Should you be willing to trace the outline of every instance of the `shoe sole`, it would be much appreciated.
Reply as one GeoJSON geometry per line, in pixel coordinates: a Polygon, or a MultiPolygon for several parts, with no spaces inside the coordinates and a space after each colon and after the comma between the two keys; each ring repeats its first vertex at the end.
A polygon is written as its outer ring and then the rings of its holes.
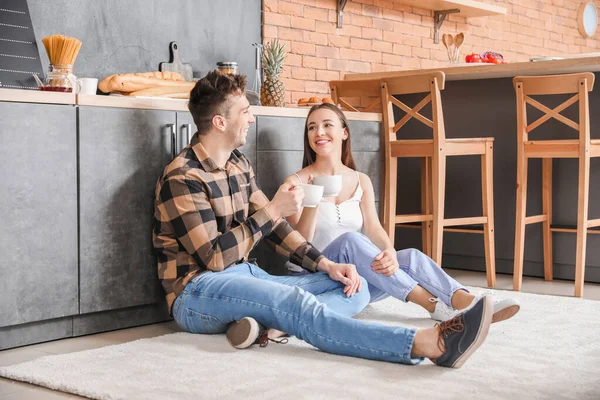
{"type": "Polygon", "coordinates": [[[493,314],[492,321],[492,323],[495,323],[503,321],[512,317],[520,310],[520,305],[511,305],[493,314]]]}
{"type": "Polygon", "coordinates": [[[454,368],[460,368],[466,361],[478,348],[484,341],[487,336],[492,321],[493,313],[493,300],[489,295],[484,298],[484,303],[482,321],[479,327],[479,331],[477,334],[476,338],[469,348],[459,357],[451,367],[454,368]]]}
{"type": "Polygon", "coordinates": [[[227,339],[231,346],[237,349],[244,349],[250,347],[257,339],[259,332],[259,326],[257,321],[249,317],[245,317],[239,321],[232,323],[227,330],[226,335],[227,339]]]}

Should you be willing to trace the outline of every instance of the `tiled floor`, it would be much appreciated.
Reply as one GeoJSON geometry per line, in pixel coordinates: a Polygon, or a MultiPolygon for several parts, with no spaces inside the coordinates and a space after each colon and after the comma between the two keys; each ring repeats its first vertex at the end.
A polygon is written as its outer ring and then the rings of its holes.
{"type": "MultiPolygon", "coordinates": [[[[61,340],[13,349],[0,351],[0,366],[11,365],[27,361],[50,354],[60,354],[96,348],[104,346],[126,342],[142,338],[153,337],[178,331],[178,327],[172,322],[163,323],[110,332],[82,337],[61,340]]],[[[52,399],[75,399],[81,397],[50,390],[28,384],[7,380],[0,377],[0,398],[5,400],[52,399]]],[[[563,281],[546,282],[542,279],[532,278],[524,278],[523,288],[524,292],[552,295],[572,296],[574,288],[573,282],[563,281]]],[[[447,269],[447,272],[463,284],[471,286],[486,286],[485,273],[447,269]]],[[[600,300],[600,284],[585,283],[585,298],[600,300]]],[[[512,286],[512,275],[497,275],[497,289],[511,290],[512,286]]]]}

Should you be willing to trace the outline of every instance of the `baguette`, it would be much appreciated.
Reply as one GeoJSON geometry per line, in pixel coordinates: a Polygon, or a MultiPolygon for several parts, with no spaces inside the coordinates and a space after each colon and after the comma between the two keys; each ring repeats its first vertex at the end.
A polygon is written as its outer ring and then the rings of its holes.
{"type": "Polygon", "coordinates": [[[181,88],[193,88],[195,82],[187,82],[180,73],[167,71],[159,72],[154,72],[137,73],[121,74],[117,74],[106,77],[100,82],[98,86],[101,91],[106,93],[114,91],[125,92],[132,92],[159,86],[177,86],[181,88]]]}
{"type": "Polygon", "coordinates": [[[105,93],[107,93],[111,92],[109,85],[110,80],[115,76],[114,74],[107,77],[106,77],[99,82],[98,87],[99,90],[105,93]]]}
{"type": "Polygon", "coordinates": [[[130,96],[167,97],[172,97],[172,95],[176,95],[176,98],[182,98],[181,96],[185,96],[184,98],[189,98],[191,89],[187,89],[176,86],[171,87],[169,86],[165,86],[161,87],[154,87],[133,92],[126,94],[130,96]]]}

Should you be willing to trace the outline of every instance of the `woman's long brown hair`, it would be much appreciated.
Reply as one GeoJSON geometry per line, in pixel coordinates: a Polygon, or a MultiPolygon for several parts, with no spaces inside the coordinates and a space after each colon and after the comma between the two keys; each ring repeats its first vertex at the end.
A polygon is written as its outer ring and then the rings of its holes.
{"type": "Polygon", "coordinates": [[[341,160],[344,165],[356,171],[356,165],[351,152],[351,136],[348,122],[343,112],[335,105],[327,103],[323,103],[314,106],[310,109],[305,122],[304,139],[304,155],[302,169],[314,163],[316,159],[316,154],[310,145],[308,135],[308,120],[311,114],[317,110],[322,109],[326,109],[334,112],[338,117],[343,126],[348,131],[348,138],[342,142],[342,149],[341,160]]]}

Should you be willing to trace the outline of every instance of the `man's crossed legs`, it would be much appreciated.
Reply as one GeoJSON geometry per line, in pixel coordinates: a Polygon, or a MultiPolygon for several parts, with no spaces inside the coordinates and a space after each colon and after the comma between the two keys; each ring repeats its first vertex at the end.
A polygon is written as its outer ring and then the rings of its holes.
{"type": "Polygon", "coordinates": [[[224,333],[230,324],[249,316],[264,326],[289,333],[324,351],[335,354],[408,364],[416,364],[426,356],[441,366],[460,367],[485,339],[492,317],[492,298],[484,297],[467,312],[434,328],[419,330],[396,326],[389,326],[357,320],[351,318],[369,303],[370,298],[365,281],[362,290],[349,298],[343,292],[343,284],[332,280],[323,272],[296,277],[290,276],[281,277],[270,275],[249,262],[228,268],[220,273],[206,272],[191,280],[175,301],[172,314],[177,322],[187,332],[209,334],[224,333]]]}

